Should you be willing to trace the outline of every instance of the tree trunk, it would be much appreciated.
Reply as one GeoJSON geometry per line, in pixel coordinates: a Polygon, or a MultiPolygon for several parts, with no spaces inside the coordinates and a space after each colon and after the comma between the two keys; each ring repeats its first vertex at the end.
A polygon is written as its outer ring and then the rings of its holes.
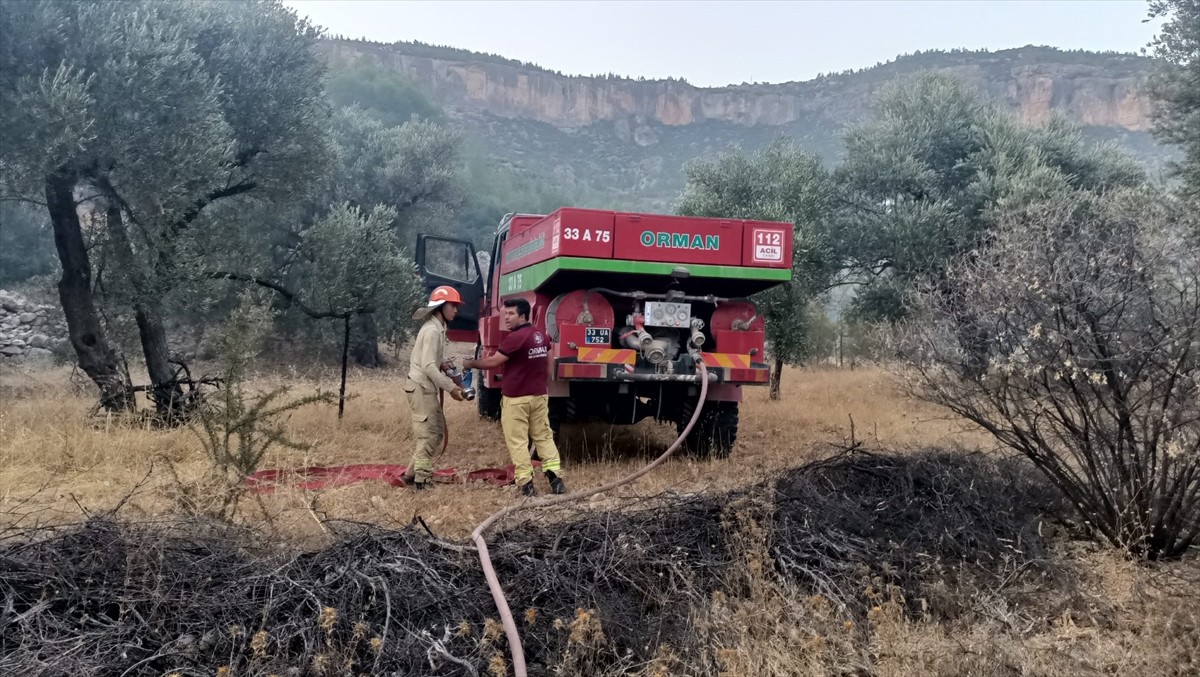
{"type": "Polygon", "coordinates": [[[341,375],[339,392],[338,415],[339,420],[343,418],[344,410],[349,348],[351,333],[351,318],[347,317],[343,319],[344,324],[343,347],[341,366],[341,375]]]}
{"type": "Polygon", "coordinates": [[[132,410],[134,400],[130,378],[106,336],[93,296],[90,263],[73,194],[77,178],[72,174],[60,172],[46,177],[45,188],[48,209],[62,271],[58,289],[71,343],[77,355],[79,366],[100,389],[100,404],[109,411],[132,410]]]}
{"type": "Polygon", "coordinates": [[[838,326],[838,367],[841,368],[844,366],[844,325],[839,321],[838,326]]]}
{"type": "Polygon", "coordinates": [[[124,226],[121,209],[115,204],[110,204],[107,209],[107,225],[116,254],[131,287],[133,307],[147,370],[151,384],[151,395],[158,414],[163,421],[178,422],[180,418],[178,408],[183,400],[183,394],[169,360],[169,351],[161,306],[157,295],[150,289],[141,267],[135,258],[131,242],[124,226]]]}
{"type": "Polygon", "coordinates": [[[376,368],[382,365],[383,361],[378,348],[379,339],[378,334],[378,327],[373,314],[365,313],[356,316],[354,320],[355,329],[354,336],[353,355],[357,365],[369,368],[376,368]]]}
{"type": "Polygon", "coordinates": [[[169,362],[169,351],[160,307],[156,301],[140,301],[135,303],[135,317],[158,414],[168,421],[176,421],[180,413],[179,408],[183,401],[182,389],[175,379],[175,371],[169,362]]]}
{"type": "Polygon", "coordinates": [[[769,395],[769,399],[773,400],[777,400],[781,399],[781,382],[783,363],[781,358],[776,357],[770,380],[769,395]]]}

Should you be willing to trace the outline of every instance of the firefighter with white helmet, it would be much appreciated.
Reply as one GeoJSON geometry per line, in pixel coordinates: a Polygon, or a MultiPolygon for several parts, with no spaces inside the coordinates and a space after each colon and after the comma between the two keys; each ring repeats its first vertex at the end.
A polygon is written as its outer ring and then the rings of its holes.
{"type": "Polygon", "coordinates": [[[412,319],[424,320],[414,342],[410,359],[410,370],[404,388],[409,400],[415,443],[413,458],[404,478],[417,489],[430,487],[433,470],[433,455],[442,446],[446,432],[446,422],[439,399],[439,390],[447,391],[457,402],[464,399],[464,390],[442,371],[448,324],[455,318],[462,300],[458,291],[451,286],[440,286],[433,290],[426,305],[415,312],[412,319]]]}

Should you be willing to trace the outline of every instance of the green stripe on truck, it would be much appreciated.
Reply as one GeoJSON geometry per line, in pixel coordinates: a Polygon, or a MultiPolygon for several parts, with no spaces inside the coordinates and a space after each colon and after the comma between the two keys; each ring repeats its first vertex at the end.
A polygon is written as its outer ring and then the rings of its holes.
{"type": "Polygon", "coordinates": [[[686,267],[692,276],[710,278],[786,281],[791,278],[791,269],[760,268],[652,262],[593,258],[557,257],[502,276],[500,283],[500,292],[504,294],[520,292],[535,289],[560,270],[578,270],[640,274],[670,275],[675,268],[681,266],[686,267]]]}

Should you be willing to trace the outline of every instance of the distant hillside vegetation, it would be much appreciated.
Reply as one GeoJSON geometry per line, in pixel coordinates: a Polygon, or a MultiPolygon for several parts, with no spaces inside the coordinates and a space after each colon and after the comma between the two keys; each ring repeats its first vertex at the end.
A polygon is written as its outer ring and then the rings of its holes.
{"type": "MultiPolygon", "coordinates": [[[[1039,45],[993,52],[964,50],[917,52],[869,68],[822,75],[809,81],[774,84],[750,83],[713,88],[695,87],[680,79],[650,80],[614,75],[568,76],[544,67],[496,55],[418,43],[385,44],[333,38],[326,42],[334,71],[369,65],[390,70],[405,78],[460,125],[493,165],[510,168],[551,190],[597,206],[667,209],[683,187],[682,167],[688,160],[735,144],[754,149],[781,135],[794,136],[803,146],[833,162],[840,152],[839,132],[849,122],[864,118],[884,87],[926,71],[950,72],[976,87],[983,96],[1003,104],[1029,124],[1043,124],[1056,114],[1080,124],[1088,137],[1120,143],[1155,172],[1171,154],[1149,136],[1151,102],[1142,87],[1153,61],[1138,55],[1064,50],[1039,45]]],[[[526,205],[512,204],[512,210],[527,210],[526,205]]]]}

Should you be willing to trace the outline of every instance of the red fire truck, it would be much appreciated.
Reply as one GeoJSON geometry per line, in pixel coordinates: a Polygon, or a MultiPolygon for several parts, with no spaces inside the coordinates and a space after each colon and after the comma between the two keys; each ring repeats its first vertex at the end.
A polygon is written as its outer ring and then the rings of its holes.
{"type": "MultiPolygon", "coordinates": [[[[685,444],[694,455],[726,457],[735,443],[742,386],[767,384],[769,370],[764,361],[764,319],[748,296],[790,280],[794,229],[787,223],[562,208],[548,215],[508,214],[498,226],[486,271],[482,270],[473,245],[467,241],[419,235],[415,258],[428,289],[447,283],[459,289],[465,301],[448,332],[451,341],[475,343],[477,357],[494,353],[506,333],[501,320],[503,299],[521,297],[531,303],[532,322],[547,333],[552,342],[549,391],[551,425],[557,430],[561,424],[596,420],[630,425],[648,417],[676,424],[681,431],[698,405],[697,360],[704,360],[710,384],[701,416],[685,444]]],[[[503,367],[475,375],[479,413],[486,418],[499,418],[503,367]]]]}

